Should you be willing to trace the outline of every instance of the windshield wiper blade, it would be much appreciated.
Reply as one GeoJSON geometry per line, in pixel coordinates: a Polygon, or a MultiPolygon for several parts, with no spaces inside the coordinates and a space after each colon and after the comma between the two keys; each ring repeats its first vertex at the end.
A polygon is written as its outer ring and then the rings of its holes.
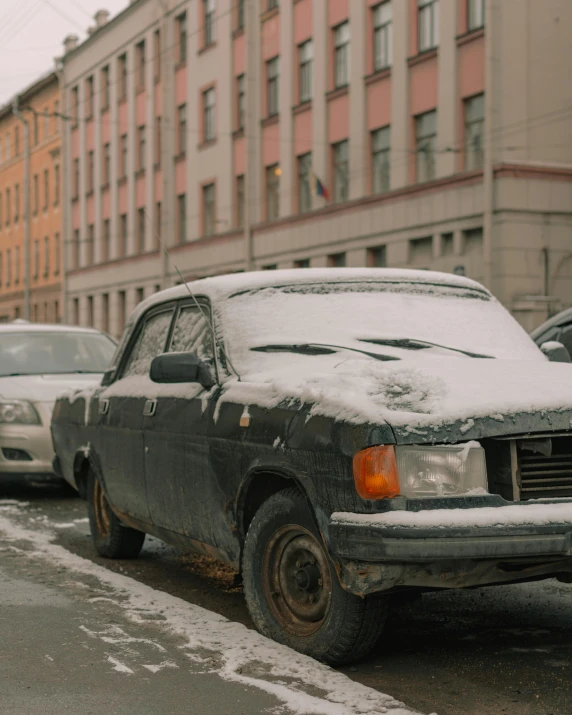
{"type": "Polygon", "coordinates": [[[472,358],[489,359],[494,359],[492,356],[473,352],[457,348],[446,346],[428,341],[408,338],[398,338],[394,339],[360,339],[360,341],[377,345],[401,348],[415,350],[425,349],[434,347],[462,354],[472,358]]]}
{"type": "Polygon", "coordinates": [[[292,352],[305,355],[321,355],[332,354],[340,350],[346,350],[359,353],[381,361],[395,361],[401,358],[394,356],[390,356],[346,346],[318,343],[305,343],[303,344],[278,344],[254,347],[250,350],[261,352],[292,352]]]}

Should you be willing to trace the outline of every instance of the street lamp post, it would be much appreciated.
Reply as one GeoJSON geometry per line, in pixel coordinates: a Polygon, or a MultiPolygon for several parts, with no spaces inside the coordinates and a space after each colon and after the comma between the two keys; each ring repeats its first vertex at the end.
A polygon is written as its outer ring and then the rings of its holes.
{"type": "Polygon", "coordinates": [[[29,195],[29,123],[22,114],[18,107],[17,97],[12,104],[13,115],[23,123],[24,157],[24,209],[25,231],[24,256],[24,319],[30,321],[30,226],[29,195]]]}

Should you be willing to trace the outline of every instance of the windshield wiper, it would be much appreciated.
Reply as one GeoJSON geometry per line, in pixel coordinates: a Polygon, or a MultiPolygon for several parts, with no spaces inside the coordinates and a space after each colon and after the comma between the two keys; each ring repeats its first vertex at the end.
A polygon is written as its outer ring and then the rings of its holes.
{"type": "Polygon", "coordinates": [[[403,338],[397,338],[395,339],[360,339],[360,341],[377,345],[401,348],[413,350],[419,350],[434,347],[462,354],[473,358],[490,359],[494,359],[492,356],[468,351],[431,342],[417,339],[403,338]]]}
{"type": "Polygon", "coordinates": [[[306,355],[320,355],[333,354],[340,350],[346,350],[356,352],[373,358],[382,361],[391,361],[400,360],[400,358],[367,351],[352,347],[318,343],[305,343],[301,344],[277,344],[255,347],[250,350],[261,352],[291,352],[306,355]]]}

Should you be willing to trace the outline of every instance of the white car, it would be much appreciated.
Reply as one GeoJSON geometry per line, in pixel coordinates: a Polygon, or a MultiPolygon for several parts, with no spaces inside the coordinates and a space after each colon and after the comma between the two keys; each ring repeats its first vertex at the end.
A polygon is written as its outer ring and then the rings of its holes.
{"type": "Polygon", "coordinates": [[[53,449],[50,427],[53,406],[58,395],[66,390],[97,384],[112,358],[116,345],[112,338],[93,329],[19,322],[0,325],[0,480],[7,477],[40,479],[53,477],[53,449]]]}

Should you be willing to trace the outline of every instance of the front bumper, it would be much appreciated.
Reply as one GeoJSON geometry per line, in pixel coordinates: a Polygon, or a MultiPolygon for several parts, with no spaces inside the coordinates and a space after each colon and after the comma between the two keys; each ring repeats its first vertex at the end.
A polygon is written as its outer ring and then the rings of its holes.
{"type": "Polygon", "coordinates": [[[397,585],[435,587],[460,587],[488,584],[572,571],[572,499],[556,503],[531,502],[497,507],[411,511],[391,511],[374,515],[342,513],[333,514],[328,529],[329,547],[336,560],[341,564],[342,580],[350,590],[361,593],[387,589],[397,585]]]}
{"type": "Polygon", "coordinates": [[[52,439],[50,430],[51,410],[51,405],[34,404],[40,416],[42,424],[38,425],[5,424],[0,425],[0,476],[22,476],[52,475],[54,454],[52,439]],[[27,455],[29,459],[21,460],[8,459],[3,450],[19,450],[27,455]]]}

